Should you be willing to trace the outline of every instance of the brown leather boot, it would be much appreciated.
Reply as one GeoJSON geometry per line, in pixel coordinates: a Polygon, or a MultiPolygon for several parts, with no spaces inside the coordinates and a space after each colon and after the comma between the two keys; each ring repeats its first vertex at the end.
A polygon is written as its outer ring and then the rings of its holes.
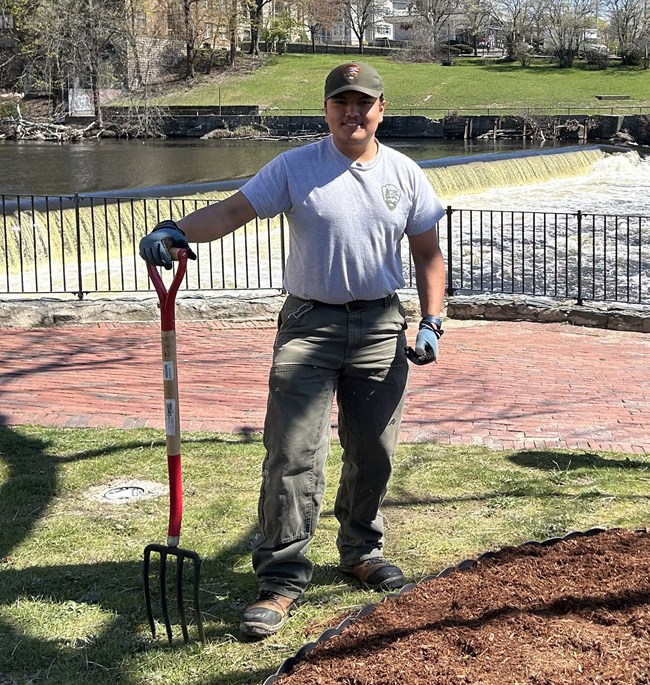
{"type": "Polygon", "coordinates": [[[257,599],[244,610],[241,617],[240,630],[243,634],[249,637],[262,638],[272,635],[280,630],[290,615],[297,607],[299,603],[297,599],[289,597],[270,591],[261,591],[257,599]]]}
{"type": "Polygon", "coordinates": [[[339,565],[339,571],[345,575],[353,577],[360,581],[363,586],[371,590],[383,591],[401,588],[405,583],[403,573],[399,567],[387,561],[381,557],[373,557],[350,566],[339,565]]]}

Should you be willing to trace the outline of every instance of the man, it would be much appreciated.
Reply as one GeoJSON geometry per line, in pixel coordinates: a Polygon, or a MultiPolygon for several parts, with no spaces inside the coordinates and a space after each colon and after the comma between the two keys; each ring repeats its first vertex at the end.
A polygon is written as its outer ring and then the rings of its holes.
{"type": "Polygon", "coordinates": [[[258,510],[260,533],[253,550],[253,565],[260,582],[260,596],[244,610],[239,628],[245,636],[260,638],[276,633],[301,600],[313,573],[306,551],[316,527],[325,486],[324,467],[329,448],[331,403],[336,394],[343,461],[341,477],[334,509],[340,527],[337,540],[342,572],[374,590],[391,590],[404,585],[402,570],[382,558],[384,535],[380,507],[386,492],[399,431],[408,373],[407,358],[418,365],[436,361],[442,328],[439,317],[445,290],[444,265],[435,226],[445,212],[421,169],[409,158],[379,143],[375,136],[385,110],[383,83],[378,73],[366,63],[352,62],[334,68],[326,78],[324,110],[330,134],[326,139],[282,153],[229,198],[188,215],[177,223],[165,220],[141,241],[141,254],[149,263],[172,268],[167,246],[190,248],[188,243],[219,239],[251,220],[285,213],[290,227],[290,247],[283,284],[288,294],[280,314],[270,374],[264,441],[266,452],[258,510]],[[399,243],[406,234],[416,269],[416,282],[422,316],[414,350],[406,347],[406,317],[395,291],[404,286],[399,243]]]}

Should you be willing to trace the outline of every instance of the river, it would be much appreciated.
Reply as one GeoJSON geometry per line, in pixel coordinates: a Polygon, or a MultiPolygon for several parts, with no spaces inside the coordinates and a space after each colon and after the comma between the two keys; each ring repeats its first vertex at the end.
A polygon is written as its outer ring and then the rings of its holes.
{"type": "MultiPolygon", "coordinates": [[[[62,144],[33,141],[0,141],[0,195],[65,195],[130,190],[153,196],[172,186],[176,195],[191,195],[194,185],[249,177],[282,151],[303,143],[283,141],[173,139],[157,140],[103,140],[62,144]]],[[[589,174],[545,183],[519,184],[470,195],[462,195],[452,198],[455,207],[543,211],[577,211],[619,214],[650,214],[647,198],[650,190],[650,160],[643,161],[634,153],[627,155],[611,155],[595,164],[589,174]]],[[[495,154],[525,149],[535,152],[562,147],[552,142],[543,144],[517,141],[464,141],[421,139],[389,139],[382,141],[418,161],[465,157],[495,154]]]]}
{"type": "MultiPolygon", "coordinates": [[[[102,139],[63,144],[34,141],[0,141],[0,195],[62,195],[167,186],[188,185],[249,177],[281,152],[302,143],[283,141],[172,139],[139,141],[102,139]]],[[[384,140],[417,161],[522,149],[522,141],[468,141],[407,139],[395,140],[384,140]]],[[[529,147],[538,149],[540,144],[525,143],[529,147]]]]}

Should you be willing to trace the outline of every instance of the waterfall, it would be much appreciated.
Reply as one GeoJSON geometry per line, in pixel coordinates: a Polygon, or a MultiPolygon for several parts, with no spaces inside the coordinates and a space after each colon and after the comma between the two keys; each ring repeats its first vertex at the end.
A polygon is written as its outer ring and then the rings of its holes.
{"type": "Polygon", "coordinates": [[[19,197],[10,202],[5,198],[0,226],[0,254],[10,274],[16,277],[29,271],[44,268],[48,265],[57,266],[61,279],[65,280],[64,272],[67,266],[76,269],[78,260],[90,266],[123,259],[125,255],[137,254],[137,245],[141,237],[161,220],[167,218],[179,219],[186,214],[205,205],[210,201],[226,199],[233,191],[214,191],[186,198],[121,197],[116,193],[99,196],[85,195],[79,196],[78,206],[71,197],[19,197]],[[77,243],[81,244],[82,255],[78,254],[77,243]]]}
{"type": "Polygon", "coordinates": [[[538,151],[523,151],[512,153],[478,155],[470,157],[436,160],[420,163],[441,200],[448,202],[457,196],[478,193],[495,188],[530,185],[561,178],[571,178],[588,174],[595,163],[608,156],[610,150],[620,151],[619,149],[596,146],[585,148],[566,148],[538,151]]]}

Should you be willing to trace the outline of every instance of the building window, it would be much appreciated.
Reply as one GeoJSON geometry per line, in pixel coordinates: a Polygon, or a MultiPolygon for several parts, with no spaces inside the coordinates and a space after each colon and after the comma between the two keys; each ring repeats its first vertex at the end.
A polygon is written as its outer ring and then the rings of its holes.
{"type": "Polygon", "coordinates": [[[212,39],[213,35],[213,24],[207,21],[204,25],[203,36],[204,40],[207,40],[212,39]]]}

